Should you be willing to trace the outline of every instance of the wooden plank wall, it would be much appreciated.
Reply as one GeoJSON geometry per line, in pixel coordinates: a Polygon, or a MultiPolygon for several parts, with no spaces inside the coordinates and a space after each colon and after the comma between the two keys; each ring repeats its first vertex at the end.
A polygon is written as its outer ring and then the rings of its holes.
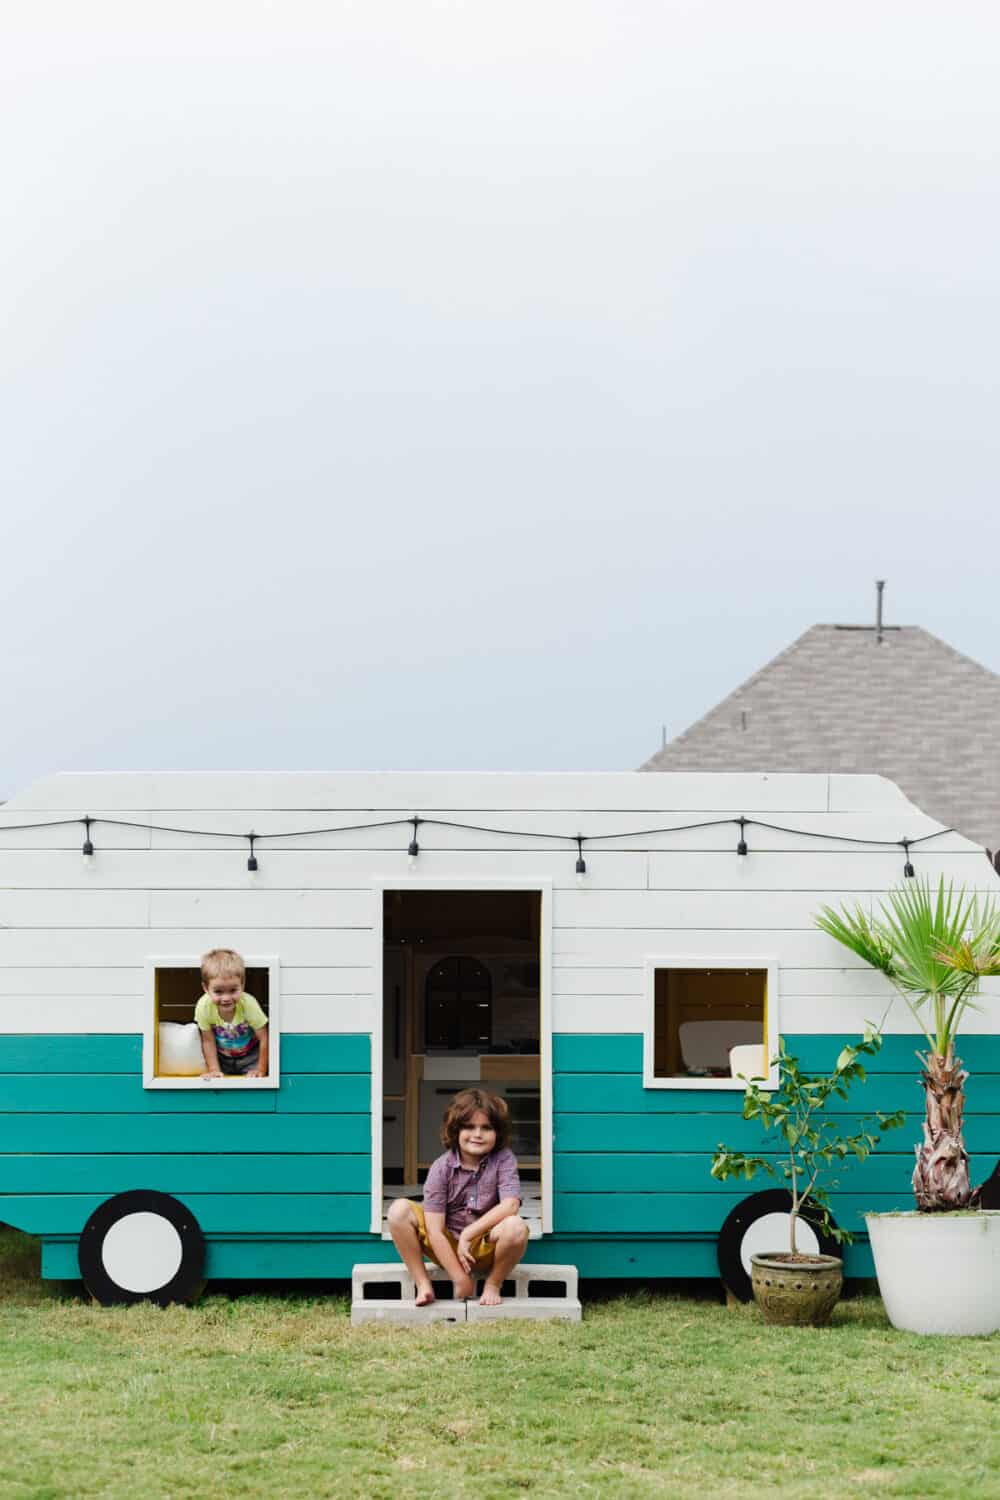
{"type": "Polygon", "coordinates": [[[283,1076],[279,1091],[148,1091],[141,1086],[141,1037],[112,1035],[22,1035],[0,1035],[0,1220],[40,1235],[77,1235],[91,1212],[111,1194],[145,1186],[172,1194],[188,1204],[206,1234],[330,1234],[367,1231],[370,1211],[370,1036],[292,1034],[283,1039],[283,1076]]]}
{"type": "MultiPolygon", "coordinates": [[[[741,1097],[706,1091],[645,1090],[642,1086],[642,1036],[630,1033],[557,1035],[554,1044],[554,1156],[555,1222],[565,1234],[616,1232],[631,1236],[655,1232],[715,1235],[735,1203],[750,1192],[783,1185],[781,1177],[714,1182],[709,1175],[710,1155],[719,1143],[777,1158],[757,1123],[740,1118],[741,1097]]],[[[906,1125],[885,1135],[878,1152],[863,1165],[852,1160],[838,1170],[833,1206],[838,1223],[856,1234],[864,1232],[862,1212],[911,1207],[910,1178],[923,1115],[923,1095],[912,1035],[888,1036],[863,1085],[854,1089],[848,1101],[834,1101],[830,1111],[852,1128],[866,1111],[907,1111],[906,1125]]],[[[990,1175],[1000,1156],[1000,1036],[969,1035],[960,1051],[971,1074],[966,1138],[976,1183],[990,1175]]],[[[807,1070],[831,1069],[847,1034],[786,1034],[786,1043],[807,1070]]]]}
{"type": "MultiPolygon", "coordinates": [[[[527,776],[66,776],[46,779],[0,809],[0,1138],[5,1144],[0,1199],[29,1190],[32,1170],[18,1155],[45,1153],[49,1187],[32,1209],[34,1225],[54,1234],[155,1156],[180,1196],[208,1194],[210,1224],[234,1224],[232,1195],[213,1192],[212,1143],[220,1110],[236,1116],[238,1149],[255,1166],[261,1207],[250,1233],[308,1223],[325,1234],[367,1229],[369,1208],[367,1070],[357,1050],[378,1025],[375,879],[408,884],[407,827],[314,835],[308,829],[418,815],[509,830],[509,834],[424,825],[417,874],[439,880],[550,879],[553,886],[553,1030],[557,1036],[555,1222],[560,1235],[597,1235],[610,1216],[619,1235],[716,1230],[728,1195],[703,1179],[704,1155],[721,1139],[740,1140],[738,1094],[641,1090],[641,1042],[645,1014],[644,961],[647,956],[775,956],[780,964],[780,1027],[795,1038],[841,1038],[882,1017],[892,992],[812,925],[820,903],[875,899],[901,877],[903,852],[830,843],[817,834],[911,840],[939,828],[877,776],[531,775],[527,776]],[[149,954],[192,956],[219,943],[278,955],[282,966],[282,1088],[232,1099],[140,1089],[136,1048],[148,1003],[142,966],[149,954]],[[2,832],[9,824],[83,814],[213,831],[209,838],[96,822],[94,862],[81,859],[79,827],[2,832]],[[748,828],[749,856],[736,856],[734,826],[651,835],[650,828],[742,814],[799,831],[748,828]],[[248,876],[245,844],[221,836],[248,831],[289,835],[257,846],[260,873],[248,876]],[[579,832],[617,835],[586,847],[587,878],[577,886],[573,837],[579,832]],[[307,1202],[319,1185],[337,1186],[329,1207],[307,1202]],[[562,833],[560,846],[518,835],[562,833]]],[[[995,892],[998,886],[981,849],[948,833],[913,852],[918,871],[995,892]]],[[[970,1145],[985,1164],[1000,1153],[1000,1135],[970,1094],[970,1145]]],[[[912,1063],[882,1070],[879,1099],[907,1100],[912,1063]]],[[[908,1144],[895,1165],[873,1163],[870,1181],[895,1194],[908,1144]]],[[[986,1042],[1000,1014],[986,1006],[968,1027],[986,1042]]],[[[888,1031],[904,1034],[912,1025],[898,1003],[888,1015],[888,1031]]]]}

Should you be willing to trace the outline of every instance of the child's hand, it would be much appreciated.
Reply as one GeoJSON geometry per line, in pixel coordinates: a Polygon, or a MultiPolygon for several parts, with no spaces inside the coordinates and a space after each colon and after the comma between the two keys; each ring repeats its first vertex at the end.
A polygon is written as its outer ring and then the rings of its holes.
{"type": "Polygon", "coordinates": [[[474,1284],[472,1280],[467,1274],[453,1280],[454,1294],[456,1299],[461,1300],[465,1300],[473,1298],[475,1294],[474,1284]]]}
{"type": "Polygon", "coordinates": [[[460,1235],[457,1242],[456,1251],[461,1267],[467,1272],[471,1272],[475,1264],[475,1259],[471,1249],[471,1243],[472,1237],[468,1235],[467,1231],[463,1231],[460,1235]]]}
{"type": "Polygon", "coordinates": [[[224,1076],[220,1070],[210,1070],[205,1072],[201,1076],[203,1080],[209,1080],[220,1079],[224,1076]]]}
{"type": "Polygon", "coordinates": [[[260,1078],[262,1075],[258,1069],[249,1069],[245,1076],[249,1078],[260,1078]]]}

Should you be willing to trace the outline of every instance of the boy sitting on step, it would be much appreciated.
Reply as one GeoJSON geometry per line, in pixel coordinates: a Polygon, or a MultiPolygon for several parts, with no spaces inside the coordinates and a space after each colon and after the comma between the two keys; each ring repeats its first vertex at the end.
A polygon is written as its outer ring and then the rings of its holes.
{"type": "Polygon", "coordinates": [[[474,1297],[474,1277],[486,1276],[480,1305],[500,1305],[502,1284],[522,1256],[529,1232],[519,1215],[521,1192],[516,1158],[509,1147],[510,1119],[506,1101],[485,1090],[473,1087],[456,1094],[445,1114],[440,1135],[447,1150],[433,1162],[425,1182],[422,1204],[399,1198],[389,1207],[388,1224],[395,1244],[416,1288],[416,1306],[426,1306],[434,1301],[434,1290],[423,1261],[427,1255],[452,1278],[456,1300],[474,1297]]]}

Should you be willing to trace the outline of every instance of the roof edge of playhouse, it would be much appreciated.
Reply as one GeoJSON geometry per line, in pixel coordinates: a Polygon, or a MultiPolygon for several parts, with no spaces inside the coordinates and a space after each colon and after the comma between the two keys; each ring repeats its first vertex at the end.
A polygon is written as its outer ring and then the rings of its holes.
{"type": "Polygon", "coordinates": [[[663,772],[654,777],[639,771],[468,771],[255,772],[229,771],[111,772],[57,772],[31,783],[4,803],[4,813],[44,812],[77,815],[115,809],[234,809],[276,808],[332,811],[377,808],[409,815],[445,808],[452,810],[518,809],[683,812],[687,811],[821,813],[920,812],[892,780],[873,774],[761,771],[663,772]]]}

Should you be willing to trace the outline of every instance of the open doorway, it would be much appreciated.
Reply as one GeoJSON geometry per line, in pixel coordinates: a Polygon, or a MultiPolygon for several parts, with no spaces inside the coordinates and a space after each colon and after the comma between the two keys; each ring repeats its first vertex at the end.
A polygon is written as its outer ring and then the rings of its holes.
{"type": "Polygon", "coordinates": [[[444,890],[421,888],[383,891],[383,1100],[382,1175],[384,1204],[401,1195],[419,1198],[429,1165],[441,1153],[440,1123],[448,1101],[458,1090],[478,1083],[506,1099],[512,1118],[512,1146],[520,1165],[524,1197],[522,1212],[533,1234],[541,1233],[541,1195],[543,1148],[542,891],[535,889],[444,890]]]}

